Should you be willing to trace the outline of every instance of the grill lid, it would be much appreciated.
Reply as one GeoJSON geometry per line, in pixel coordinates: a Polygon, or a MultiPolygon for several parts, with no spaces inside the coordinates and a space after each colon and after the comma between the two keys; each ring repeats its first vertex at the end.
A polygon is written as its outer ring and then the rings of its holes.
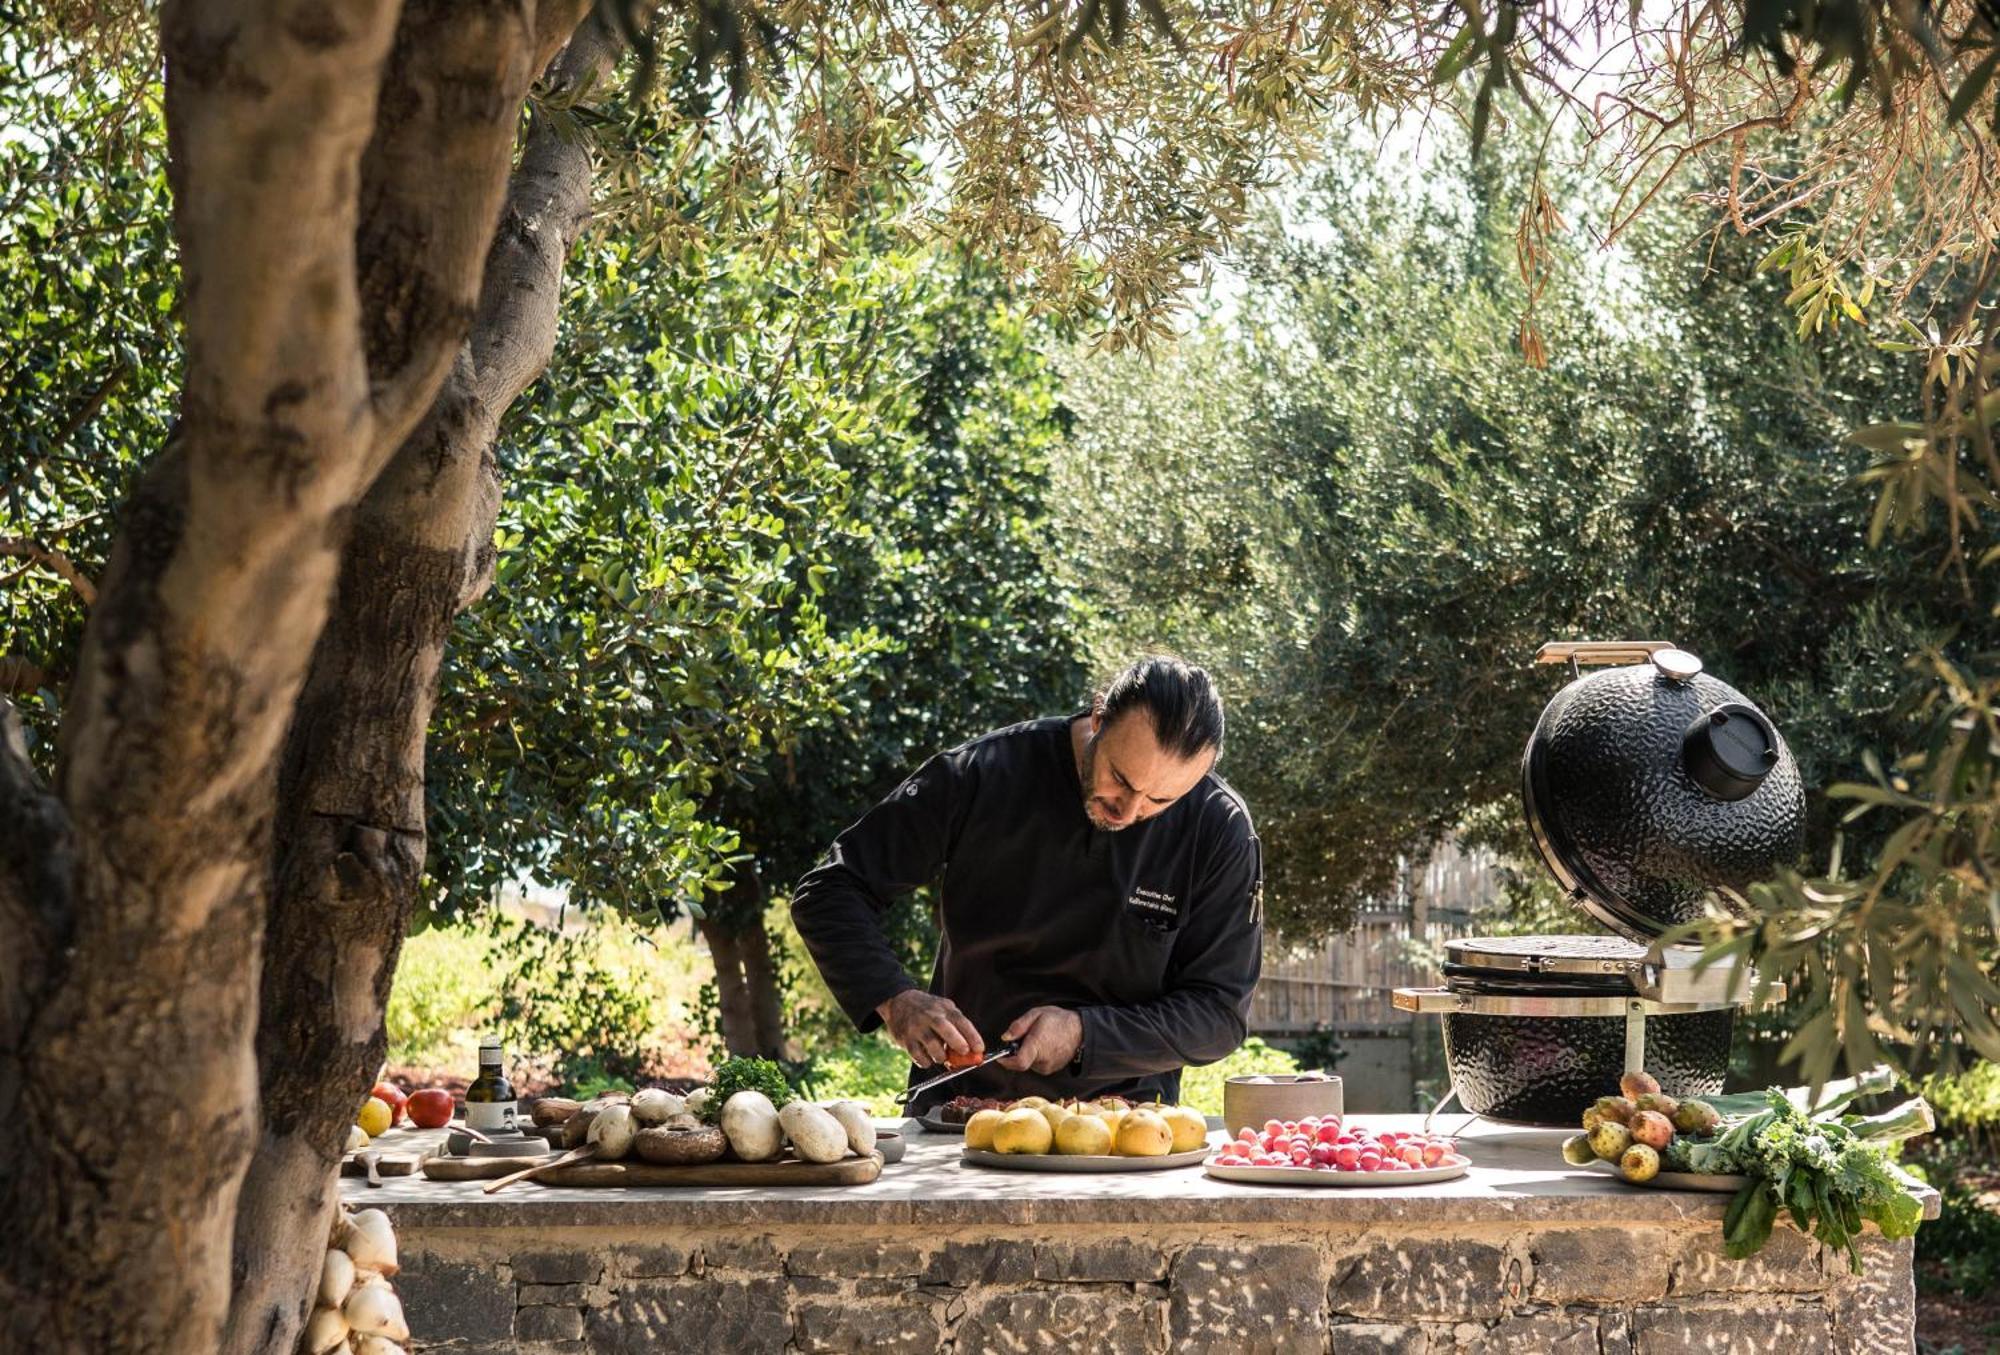
{"type": "Polygon", "coordinates": [[[1642,944],[1699,917],[1720,888],[1736,889],[1767,878],[1795,860],[1803,844],[1804,796],[1796,765],[1776,726],[1734,688],[1703,671],[1695,656],[1657,642],[1544,645],[1536,661],[1621,665],[1577,676],[1549,702],[1529,739],[1523,760],[1522,801],[1538,852],[1575,902],[1607,926],[1642,944]]]}

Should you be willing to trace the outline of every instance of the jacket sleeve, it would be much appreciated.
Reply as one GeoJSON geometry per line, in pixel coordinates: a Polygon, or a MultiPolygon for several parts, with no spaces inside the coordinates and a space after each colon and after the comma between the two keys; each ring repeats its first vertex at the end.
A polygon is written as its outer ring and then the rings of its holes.
{"type": "Polygon", "coordinates": [[[888,940],[883,918],[896,898],[917,889],[935,877],[948,858],[965,798],[966,776],[954,753],[943,753],[929,761],[836,838],[826,855],[796,886],[790,907],[794,924],[827,985],[849,1018],[865,1033],[882,1024],[875,1007],[904,990],[920,986],[904,969],[888,940]]]}
{"type": "Polygon", "coordinates": [[[1261,968],[1263,923],[1261,845],[1253,833],[1245,833],[1232,844],[1192,898],[1171,959],[1167,989],[1158,998],[1130,1005],[1085,1007],[1079,1011],[1084,1029],[1079,1061],[1082,1076],[1095,1082],[1124,1079],[1219,1061],[1241,1045],[1246,1035],[1249,1005],[1261,968]]]}

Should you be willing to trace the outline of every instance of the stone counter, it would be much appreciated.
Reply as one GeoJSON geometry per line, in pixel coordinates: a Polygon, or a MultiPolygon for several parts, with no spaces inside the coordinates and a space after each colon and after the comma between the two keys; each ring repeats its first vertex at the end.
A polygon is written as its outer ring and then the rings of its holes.
{"type": "Polygon", "coordinates": [[[405,1267],[398,1279],[419,1351],[626,1352],[669,1350],[964,1352],[1113,1348],[1123,1351],[1559,1352],[1563,1355],[1642,1355],[1684,1350],[1910,1351],[1913,1344],[1911,1244],[1865,1240],[1865,1275],[1783,1226],[1761,1256],[1739,1264],[1721,1254],[1720,1224],[1728,1196],[1629,1188],[1598,1171],[1567,1168],[1557,1151],[1562,1135],[1473,1124],[1460,1140],[1475,1168],[1464,1179],[1427,1186],[1324,1189],[1232,1185],[1191,1170],[1089,1176],[1000,1172],[959,1166],[957,1139],[913,1133],[909,1154],[871,1186],[841,1189],[551,1189],[525,1183],[488,1197],[476,1185],[397,1180],[378,1190],[348,1182],[351,1202],[384,1206],[395,1220],[405,1267]]]}

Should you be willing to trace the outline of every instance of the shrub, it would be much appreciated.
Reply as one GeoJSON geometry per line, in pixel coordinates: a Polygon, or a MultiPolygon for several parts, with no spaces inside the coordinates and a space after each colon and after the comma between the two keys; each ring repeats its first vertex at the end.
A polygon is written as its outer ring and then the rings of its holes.
{"type": "Polygon", "coordinates": [[[1300,1066],[1291,1054],[1267,1044],[1260,1038],[1252,1036],[1238,1049],[1217,1063],[1188,1069],[1183,1073],[1180,1102],[1209,1115],[1221,1115],[1224,1083],[1228,1077],[1261,1073],[1270,1074],[1297,1072],[1300,1066]]]}
{"type": "Polygon", "coordinates": [[[409,937],[402,948],[386,1012],[390,1063],[436,1067],[466,1061],[479,1028],[493,1017],[498,993],[490,967],[490,938],[466,927],[433,927],[409,937]]]}

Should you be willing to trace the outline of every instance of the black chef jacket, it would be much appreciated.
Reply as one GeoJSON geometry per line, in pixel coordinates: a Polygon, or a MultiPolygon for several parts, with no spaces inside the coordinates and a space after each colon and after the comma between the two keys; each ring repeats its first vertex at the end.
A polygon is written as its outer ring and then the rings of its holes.
{"type": "MultiPolygon", "coordinates": [[[[881,1024],[875,1007],[913,985],[886,940],[880,919],[893,899],[941,876],[941,946],[929,989],[955,1001],[991,1048],[1014,1020],[1034,1005],[1057,1005],[1079,1011],[1084,1034],[1076,1069],[1047,1076],[990,1067],[965,1074],[922,1098],[913,1112],[956,1095],[1082,1097],[1112,1094],[1176,1101],[1182,1066],[1217,1061],[1240,1046],[1262,957],[1261,850],[1243,799],[1213,772],[1167,809],[1119,832],[1098,831],[1086,818],[1067,717],[1055,716],[996,731],[934,757],[836,839],[827,855],[797,886],[791,907],[796,927],[844,1012],[865,1032],[881,1024]]],[[[912,1082],[944,1071],[912,1069],[912,1082]]]]}

